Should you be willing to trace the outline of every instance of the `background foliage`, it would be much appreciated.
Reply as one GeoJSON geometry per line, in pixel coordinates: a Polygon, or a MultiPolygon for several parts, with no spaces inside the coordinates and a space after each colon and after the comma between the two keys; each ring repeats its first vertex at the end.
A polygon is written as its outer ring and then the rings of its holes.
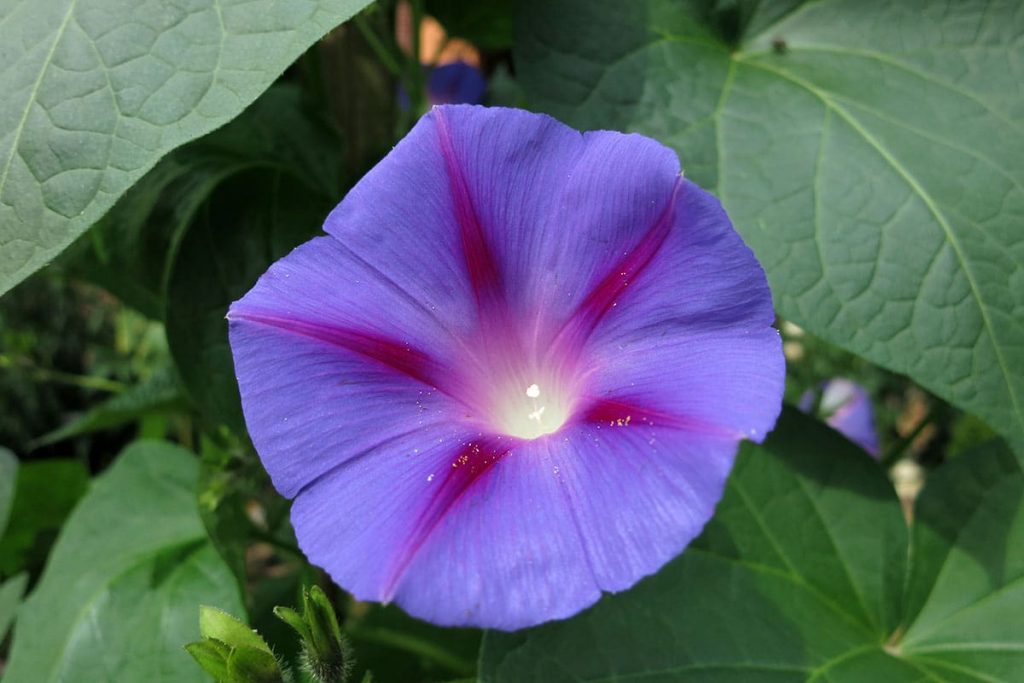
{"type": "Polygon", "coordinates": [[[231,622],[200,628],[200,605],[214,605],[255,627],[286,671],[299,669],[301,643],[272,608],[304,605],[303,586],[321,585],[355,657],[354,681],[370,670],[378,681],[925,681],[1008,683],[1024,676],[1024,6],[1012,0],[544,0],[511,1],[217,0],[124,3],[115,0],[12,0],[0,4],[0,361],[0,667],[4,681],[208,681],[183,647],[231,622]],[[354,602],[302,558],[288,522],[288,503],[273,492],[246,435],[226,337],[225,311],[273,261],[318,232],[325,214],[427,108],[430,68],[462,59],[488,76],[486,103],[545,111],[576,127],[639,131],[677,149],[687,175],[717,194],[769,274],[788,360],[787,401],[794,406],[832,377],[849,377],[869,390],[882,450],[878,462],[813,415],[789,408],[764,446],[745,445],[718,512],[698,541],[664,570],[572,619],[513,634],[437,628],[385,607],[354,602]]]}

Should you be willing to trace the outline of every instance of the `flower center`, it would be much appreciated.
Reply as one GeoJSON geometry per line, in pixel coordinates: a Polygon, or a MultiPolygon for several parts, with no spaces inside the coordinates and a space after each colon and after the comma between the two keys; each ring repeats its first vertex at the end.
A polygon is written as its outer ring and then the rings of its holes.
{"type": "Polygon", "coordinates": [[[568,419],[571,407],[567,399],[554,382],[532,383],[525,387],[520,386],[517,391],[513,389],[498,399],[496,420],[498,428],[510,436],[525,439],[533,439],[557,431],[568,419]]]}

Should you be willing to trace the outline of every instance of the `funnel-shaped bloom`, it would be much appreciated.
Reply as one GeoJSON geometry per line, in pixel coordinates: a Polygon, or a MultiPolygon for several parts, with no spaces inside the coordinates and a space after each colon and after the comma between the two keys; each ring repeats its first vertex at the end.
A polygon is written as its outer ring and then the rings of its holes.
{"type": "Polygon", "coordinates": [[[413,615],[441,624],[515,629],[574,614],[608,591],[624,590],[681,552],[712,516],[741,438],[762,439],[780,412],[784,364],[764,274],[713,197],[681,177],[676,154],[649,138],[603,131],[581,134],[548,117],[507,109],[437,106],[352,190],[326,221],[327,236],[312,240],[275,264],[230,311],[230,335],[246,418],[254,444],[280,493],[293,499],[292,520],[303,552],[359,599],[397,602],[413,615]]]}

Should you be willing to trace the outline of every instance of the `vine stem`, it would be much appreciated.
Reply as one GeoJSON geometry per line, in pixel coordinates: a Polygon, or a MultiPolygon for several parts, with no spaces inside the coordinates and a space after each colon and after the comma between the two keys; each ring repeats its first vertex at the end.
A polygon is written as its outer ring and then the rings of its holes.
{"type": "Polygon", "coordinates": [[[5,354],[0,354],[0,368],[23,370],[34,380],[57,383],[89,389],[104,391],[112,393],[122,393],[127,387],[121,382],[101,377],[95,377],[62,372],[39,367],[27,362],[18,362],[5,354]]]}
{"type": "Polygon", "coordinates": [[[375,55],[393,76],[398,77],[402,77],[402,68],[398,61],[369,24],[364,14],[360,14],[355,17],[355,24],[358,30],[372,50],[375,55]]]}

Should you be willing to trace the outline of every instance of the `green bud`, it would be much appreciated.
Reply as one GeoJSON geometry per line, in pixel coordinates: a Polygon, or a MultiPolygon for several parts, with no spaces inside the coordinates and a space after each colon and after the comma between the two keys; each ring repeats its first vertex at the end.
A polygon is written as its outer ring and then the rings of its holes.
{"type": "Polygon", "coordinates": [[[341,630],[336,614],[325,593],[316,585],[303,591],[303,610],[301,617],[295,610],[285,607],[277,607],[274,611],[275,615],[294,629],[300,635],[303,667],[318,683],[345,683],[348,679],[352,665],[351,649],[341,630]]]}
{"type": "Polygon", "coordinates": [[[337,650],[340,643],[344,641],[334,609],[326,595],[319,586],[313,585],[304,595],[304,609],[307,615],[312,635],[312,639],[318,651],[325,652],[337,650]]]}

